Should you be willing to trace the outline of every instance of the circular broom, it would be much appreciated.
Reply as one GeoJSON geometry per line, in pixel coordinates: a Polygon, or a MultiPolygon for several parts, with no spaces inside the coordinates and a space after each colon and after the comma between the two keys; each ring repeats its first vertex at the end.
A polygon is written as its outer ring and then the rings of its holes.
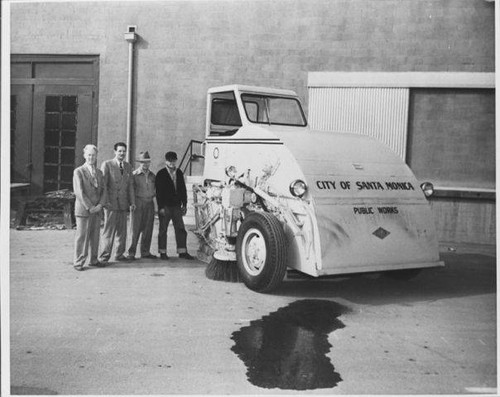
{"type": "Polygon", "coordinates": [[[236,261],[222,261],[213,257],[209,263],[206,268],[205,272],[206,278],[217,281],[238,282],[242,281],[236,261]]]}

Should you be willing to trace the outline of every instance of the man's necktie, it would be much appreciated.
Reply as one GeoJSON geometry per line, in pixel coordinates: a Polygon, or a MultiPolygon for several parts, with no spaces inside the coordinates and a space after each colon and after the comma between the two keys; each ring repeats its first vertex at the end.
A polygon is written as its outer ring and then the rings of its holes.
{"type": "Polygon", "coordinates": [[[120,171],[123,176],[124,169],[123,171],[123,164],[124,163],[120,162],[120,171]]]}
{"type": "Polygon", "coordinates": [[[93,186],[97,188],[98,187],[98,183],[97,180],[95,167],[91,167],[91,171],[92,181],[93,186]]]}

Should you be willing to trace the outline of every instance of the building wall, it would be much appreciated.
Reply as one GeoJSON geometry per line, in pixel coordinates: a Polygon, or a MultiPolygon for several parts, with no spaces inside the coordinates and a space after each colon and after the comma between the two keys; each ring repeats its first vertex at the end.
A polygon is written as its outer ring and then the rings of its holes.
{"type": "Polygon", "coordinates": [[[494,3],[481,0],[376,0],[210,0],[212,1],[25,3],[11,4],[11,53],[16,54],[97,54],[100,58],[98,139],[101,160],[113,155],[112,146],[114,142],[126,139],[126,123],[128,48],[123,36],[127,25],[136,25],[140,40],[136,45],[136,64],[134,110],[134,151],[149,150],[153,158],[153,171],[160,167],[166,150],[174,150],[182,154],[191,139],[202,139],[204,135],[206,91],[209,87],[234,83],[288,88],[296,91],[305,103],[307,96],[307,73],[313,71],[438,71],[491,72],[495,71],[494,54],[494,3]]]}
{"type": "Polygon", "coordinates": [[[409,121],[408,162],[413,171],[419,179],[432,181],[436,185],[447,187],[490,189],[495,187],[495,89],[411,89],[410,94],[410,114],[409,121]]]}
{"type": "Polygon", "coordinates": [[[446,242],[461,243],[459,242],[482,244],[496,244],[496,206],[494,200],[477,200],[450,198],[436,198],[431,201],[431,207],[435,216],[435,222],[438,234],[439,241],[446,242]]]}
{"type": "Polygon", "coordinates": [[[167,149],[183,151],[190,139],[203,138],[206,92],[208,87],[233,83],[271,86],[295,89],[305,102],[307,91],[307,71],[494,71],[494,4],[485,1],[455,0],[414,1],[410,0],[283,0],[209,1],[33,3],[11,4],[11,52],[15,54],[96,54],[100,55],[99,120],[98,144],[104,156],[112,156],[111,144],[126,137],[126,118],[128,46],[123,37],[127,25],[137,25],[141,39],[136,46],[136,83],[135,112],[136,150],[149,149],[157,163],[167,149]]]}
{"type": "Polygon", "coordinates": [[[440,241],[447,241],[492,244],[496,244],[496,214],[495,201],[488,192],[495,189],[495,93],[493,89],[417,89],[410,91],[410,105],[408,153],[408,162],[418,179],[430,181],[437,187],[458,190],[447,197],[437,197],[431,200],[440,241]],[[468,197],[463,197],[464,192],[468,193],[468,197]]]}

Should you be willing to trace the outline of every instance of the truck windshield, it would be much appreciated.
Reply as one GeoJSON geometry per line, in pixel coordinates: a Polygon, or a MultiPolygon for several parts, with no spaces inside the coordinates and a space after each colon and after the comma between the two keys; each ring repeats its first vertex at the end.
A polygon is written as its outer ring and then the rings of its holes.
{"type": "Polygon", "coordinates": [[[242,94],[241,97],[248,120],[253,123],[271,124],[297,126],[306,126],[307,123],[300,104],[296,98],[282,97],[254,94],[242,94]]]}

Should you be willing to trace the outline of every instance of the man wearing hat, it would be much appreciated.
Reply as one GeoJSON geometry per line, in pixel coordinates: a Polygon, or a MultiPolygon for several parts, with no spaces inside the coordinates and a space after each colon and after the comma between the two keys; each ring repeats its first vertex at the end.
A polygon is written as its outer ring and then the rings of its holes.
{"type": "Polygon", "coordinates": [[[134,260],[139,239],[142,233],[140,253],[141,258],[154,259],[158,257],[150,253],[155,212],[153,199],[155,196],[155,175],[150,170],[151,159],[148,151],[140,152],[136,161],[140,163],[139,167],[132,173],[132,183],[134,187],[136,209],[132,212],[131,229],[131,236],[132,234],[131,244],[128,250],[128,254],[127,259],[134,260]]]}
{"type": "Polygon", "coordinates": [[[177,155],[174,151],[165,153],[166,167],[158,171],[155,184],[156,188],[156,198],[158,206],[159,218],[159,224],[158,247],[161,259],[166,260],[168,259],[166,248],[167,246],[167,229],[171,219],[174,227],[177,249],[180,258],[187,259],[194,259],[187,251],[186,245],[187,239],[187,234],[182,217],[186,214],[187,206],[187,195],[183,172],[176,167],[177,155]]]}

